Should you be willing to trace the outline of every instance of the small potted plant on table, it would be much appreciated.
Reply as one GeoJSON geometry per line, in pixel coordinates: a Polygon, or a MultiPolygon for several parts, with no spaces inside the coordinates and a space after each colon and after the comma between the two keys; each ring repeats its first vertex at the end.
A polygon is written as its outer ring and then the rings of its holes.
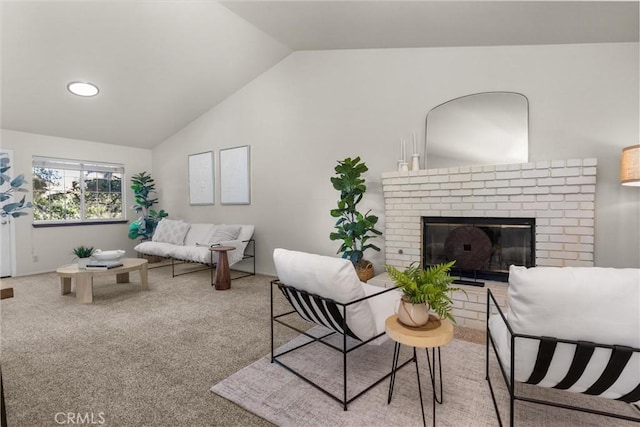
{"type": "Polygon", "coordinates": [[[94,247],[87,247],[82,245],[73,249],[73,253],[75,254],[78,259],[78,269],[85,269],[87,266],[94,251],[94,247]]]}
{"type": "MultiPolygon", "coordinates": [[[[454,279],[450,276],[449,271],[456,261],[452,261],[448,263],[435,265],[424,269],[413,264],[403,271],[399,271],[393,266],[385,265],[386,270],[393,281],[403,294],[398,311],[398,320],[407,326],[422,327],[430,321],[429,314],[430,308],[441,319],[446,318],[455,323],[455,318],[452,312],[453,305],[451,296],[453,292],[462,289],[450,286],[454,279]]],[[[439,319],[432,318],[436,327],[439,323],[439,319]]]]}

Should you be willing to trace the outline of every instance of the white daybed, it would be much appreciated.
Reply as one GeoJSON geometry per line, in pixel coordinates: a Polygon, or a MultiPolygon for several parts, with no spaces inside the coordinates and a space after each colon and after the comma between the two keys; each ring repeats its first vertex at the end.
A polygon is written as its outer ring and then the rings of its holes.
{"type": "Polygon", "coordinates": [[[231,246],[237,249],[228,252],[228,261],[230,267],[246,259],[252,259],[252,270],[240,276],[233,276],[234,279],[251,275],[255,275],[255,242],[253,238],[254,225],[238,225],[190,223],[179,220],[171,220],[164,218],[159,223],[150,241],[141,242],[133,249],[140,254],[172,259],[172,276],[177,276],[175,269],[175,261],[204,264],[211,269],[212,283],[213,285],[213,270],[217,263],[218,253],[209,249],[213,246],[231,246]]]}

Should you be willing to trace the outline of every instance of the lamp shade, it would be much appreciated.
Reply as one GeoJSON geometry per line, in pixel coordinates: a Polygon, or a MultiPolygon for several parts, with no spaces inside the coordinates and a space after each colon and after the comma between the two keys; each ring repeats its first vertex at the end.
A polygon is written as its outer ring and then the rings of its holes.
{"type": "Polygon", "coordinates": [[[623,185],[634,186],[640,186],[640,144],[638,145],[630,146],[623,149],[620,164],[620,180],[623,185]]]}

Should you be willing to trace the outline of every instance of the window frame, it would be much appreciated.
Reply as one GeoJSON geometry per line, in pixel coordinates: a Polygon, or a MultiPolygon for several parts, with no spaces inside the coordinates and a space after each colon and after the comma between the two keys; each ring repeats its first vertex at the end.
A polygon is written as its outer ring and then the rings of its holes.
{"type": "MultiPolygon", "coordinates": [[[[34,169],[39,168],[52,169],[68,171],[74,171],[79,173],[79,178],[78,182],[80,189],[80,219],[74,219],[36,220],[34,214],[32,224],[33,228],[68,226],[99,225],[110,224],[127,223],[126,207],[126,189],[124,185],[126,177],[124,164],[89,160],[82,160],[41,156],[33,156],[32,157],[32,180],[35,176],[34,169]],[[87,191],[85,179],[86,179],[86,174],[92,172],[108,172],[120,174],[120,187],[121,203],[120,218],[86,218],[86,195],[87,191]]],[[[33,193],[34,203],[36,192],[34,188],[33,193]]]]}

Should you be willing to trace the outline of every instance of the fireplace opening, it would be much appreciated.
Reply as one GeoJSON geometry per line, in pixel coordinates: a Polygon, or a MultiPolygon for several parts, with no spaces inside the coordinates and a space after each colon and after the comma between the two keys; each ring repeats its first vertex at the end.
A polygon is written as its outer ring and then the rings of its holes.
{"type": "Polygon", "coordinates": [[[517,265],[531,267],[535,265],[535,218],[484,218],[462,217],[423,217],[422,265],[426,267],[454,260],[457,261],[451,271],[452,275],[459,277],[454,283],[484,286],[480,279],[507,282],[509,265],[517,265]]]}

